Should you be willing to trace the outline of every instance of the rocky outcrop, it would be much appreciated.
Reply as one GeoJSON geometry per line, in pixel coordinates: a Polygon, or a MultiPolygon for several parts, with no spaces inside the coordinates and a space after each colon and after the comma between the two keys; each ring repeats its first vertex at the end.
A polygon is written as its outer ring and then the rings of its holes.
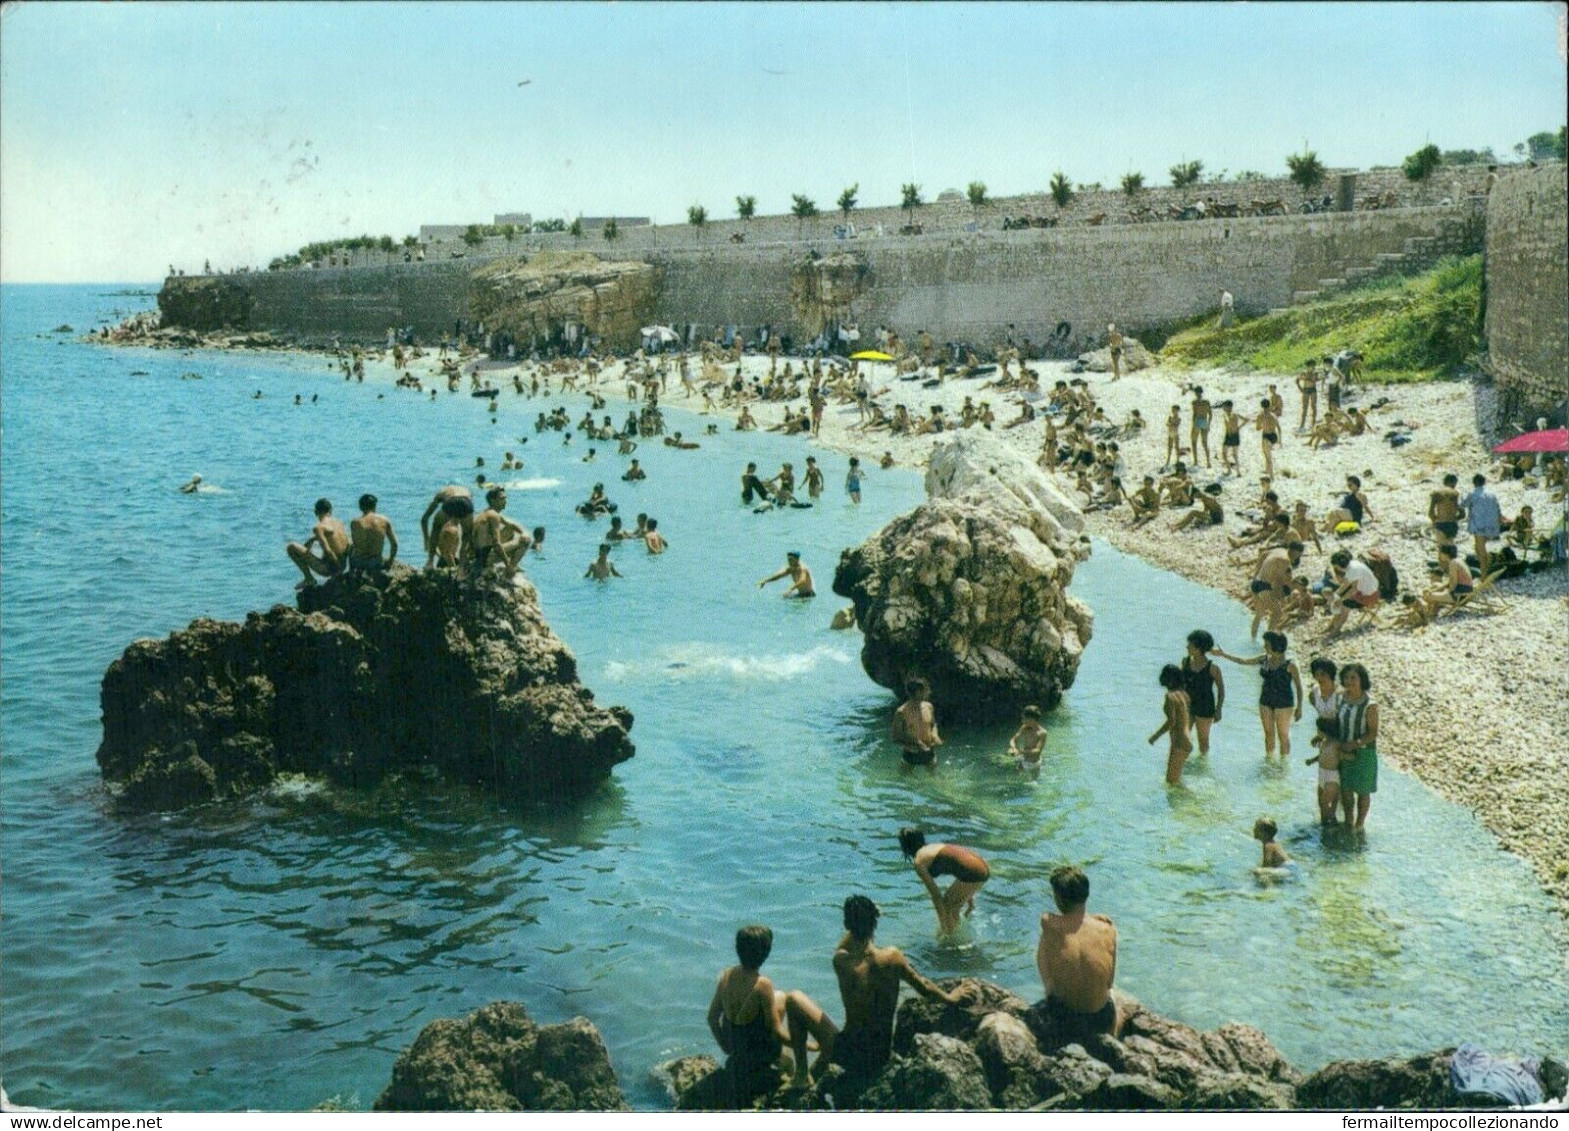
{"type": "Polygon", "coordinates": [[[240,330],[248,329],[256,297],[241,276],[179,276],[166,279],[158,295],[158,305],[164,327],[208,332],[226,328],[240,330]]]}
{"type": "Polygon", "coordinates": [[[162,640],[136,641],[106,670],[101,689],[104,735],[97,757],[105,780],[119,784],[122,803],[135,809],[170,809],[245,793],[287,772],[320,775],[362,786],[399,770],[432,770],[451,780],[490,787],[508,797],[561,799],[586,793],[632,754],[630,713],[620,706],[604,710],[578,681],[575,657],[542,619],[535,589],[523,578],[464,581],[444,572],[416,572],[400,565],[385,573],[338,578],[300,592],[297,609],[279,605],[240,624],[202,619],[162,640]]]}
{"type": "MultiPolygon", "coordinates": [[[[956,1007],[913,998],[902,1002],[896,1017],[892,1059],[874,1079],[852,1084],[838,1068],[829,1069],[807,1094],[779,1092],[758,1101],[759,1108],[898,1110],[1072,1109],[1077,1110],[1276,1110],[1294,1107],[1294,1087],[1301,1077],[1258,1030],[1235,1024],[1205,1033],[1150,1012],[1125,995],[1116,995],[1125,1026],[1120,1038],[1098,1037],[1085,1044],[1044,1045],[1029,1021],[1039,1008],[988,982],[969,980],[943,982],[944,987],[969,986],[969,1001],[956,1007]]],[[[660,1074],[684,1111],[720,1107],[723,1090],[714,1083],[721,1072],[706,1058],[684,1058],[662,1067],[660,1074]]]]}
{"type": "Polygon", "coordinates": [[[290,343],[266,331],[223,328],[203,330],[180,325],[165,325],[159,311],[143,311],[129,317],[120,323],[83,336],[81,340],[91,343],[159,349],[228,349],[262,350],[289,348],[290,343]]]}
{"type": "Polygon", "coordinates": [[[1093,617],[1089,608],[1066,592],[1078,561],[1089,553],[1079,511],[1029,459],[987,433],[963,433],[933,451],[927,476],[928,501],[840,557],[833,592],[852,599],[863,635],[862,663],[872,680],[899,693],[912,676],[927,679],[940,717],[948,721],[1012,716],[1025,703],[1051,709],[1074,680],[1082,651],[1091,636],[1093,617]]]}
{"type": "MultiPolygon", "coordinates": [[[[1122,374],[1154,367],[1159,363],[1159,357],[1134,338],[1125,336],[1120,368],[1122,374]]],[[[1112,372],[1111,356],[1109,347],[1103,347],[1078,355],[1076,371],[1112,372]]]]}
{"type": "Polygon", "coordinates": [[[558,1025],[536,1026],[520,1003],[504,1002],[487,1006],[461,1019],[441,1019],[430,1023],[394,1064],[391,1082],[374,1103],[376,1112],[518,1112],[627,1111],[627,1106],[598,1030],[582,1016],[558,1025]]]}
{"type": "Polygon", "coordinates": [[[507,333],[526,343],[536,334],[547,337],[559,332],[567,321],[586,328],[589,334],[600,336],[609,348],[637,348],[641,327],[650,323],[663,279],[659,268],[641,261],[606,261],[587,251],[546,251],[527,257],[503,258],[475,270],[468,283],[468,304],[473,317],[490,329],[507,333]]]}

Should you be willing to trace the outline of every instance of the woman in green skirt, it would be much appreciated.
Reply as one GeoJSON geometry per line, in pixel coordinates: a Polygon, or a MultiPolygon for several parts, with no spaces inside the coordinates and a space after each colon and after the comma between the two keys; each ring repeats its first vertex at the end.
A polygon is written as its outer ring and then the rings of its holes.
{"type": "Polygon", "coordinates": [[[1340,786],[1345,822],[1357,830],[1362,829],[1370,807],[1371,795],[1377,791],[1378,759],[1376,745],[1378,730],[1378,708],[1368,695],[1371,684],[1366,668],[1357,662],[1341,668],[1340,678],[1343,691],[1339,714],[1339,738],[1344,751],[1340,763],[1340,786]]]}

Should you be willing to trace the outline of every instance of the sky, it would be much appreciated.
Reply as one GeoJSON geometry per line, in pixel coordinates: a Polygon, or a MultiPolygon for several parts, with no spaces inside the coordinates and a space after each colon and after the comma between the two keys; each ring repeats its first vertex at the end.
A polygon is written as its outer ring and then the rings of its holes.
{"type": "Polygon", "coordinates": [[[422,223],[488,222],[495,213],[644,215],[675,224],[697,203],[714,219],[732,217],[737,194],[756,195],[759,213],[787,212],[793,192],[810,195],[826,212],[845,185],[857,184],[862,205],[897,204],[901,183],[916,181],[927,198],[980,179],[993,197],[1042,189],[1059,168],[1074,181],[1114,183],[1131,170],[1160,185],[1172,163],[1199,158],[1209,171],[1284,173],[1285,156],[1311,146],[1329,167],[1389,166],[1430,140],[1445,149],[1492,147],[1502,158],[1529,135],[1565,123],[1564,5],[1531,3],[664,4],[654,3],[6,3],[0,11],[0,282],[154,281],[176,267],[261,265],[308,242],[363,234],[410,235],[422,223]]]}

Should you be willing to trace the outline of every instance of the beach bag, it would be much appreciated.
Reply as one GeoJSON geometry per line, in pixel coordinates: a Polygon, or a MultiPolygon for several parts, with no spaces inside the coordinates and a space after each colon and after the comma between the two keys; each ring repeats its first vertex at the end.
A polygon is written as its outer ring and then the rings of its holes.
{"type": "Polygon", "coordinates": [[[1393,601],[1399,592],[1399,580],[1397,571],[1389,557],[1383,550],[1369,549],[1362,554],[1362,560],[1374,574],[1378,581],[1379,594],[1383,601],[1393,601]]]}
{"type": "Polygon", "coordinates": [[[1335,525],[1334,532],[1337,536],[1347,536],[1355,534],[1360,531],[1360,525],[1354,521],[1346,520],[1335,525]]]}

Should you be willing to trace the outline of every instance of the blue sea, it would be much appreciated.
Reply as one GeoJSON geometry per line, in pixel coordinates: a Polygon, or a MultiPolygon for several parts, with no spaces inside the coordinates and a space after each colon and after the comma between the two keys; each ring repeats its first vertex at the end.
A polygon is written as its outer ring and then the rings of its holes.
{"type": "MultiPolygon", "coordinates": [[[[1475,1041],[1499,1052],[1562,1048],[1569,1025],[1566,927],[1522,861],[1501,851],[1475,818],[1385,765],[1363,845],[1324,844],[1317,827],[1304,723],[1291,764],[1264,764],[1249,672],[1228,668],[1233,708],[1182,792],[1163,787],[1164,750],[1144,742],[1161,718],[1156,672],[1201,625],[1230,650],[1247,651],[1247,614],[1228,599],[1098,545],[1073,587],[1096,611],[1096,632],[1066,703],[1050,717],[1045,769],[1032,781],[1003,759],[1007,729],[952,730],[936,773],[907,770],[885,737],[892,698],[863,675],[856,636],[829,629],[837,555],[922,499],[915,472],[872,472],[859,508],[841,492],[845,458],[819,450],[831,488],[817,509],[756,515],[737,503],[741,467],[805,460],[800,441],[724,431],[694,453],[642,446],[647,482],[621,484],[622,456],[533,432],[533,417],[560,402],[578,419],[586,399],[502,397],[498,421],[466,394],[425,399],[378,382],[347,386],[322,358],[107,349],[75,337],[154,301],[113,286],[0,287],[1,503],[0,508],[0,867],[0,1073],[17,1102],[54,1108],[175,1110],[303,1109],[329,1099],[367,1108],[387,1082],[394,1059],[426,1023],[503,999],[521,1000],[544,1023],[582,1014],[596,1022],[635,1106],[664,1104],[647,1072],[664,1058],[712,1050],[703,1014],[739,924],[769,923],[777,941],[765,972],[841,1013],[830,965],[845,895],[865,891],[885,909],[880,933],[930,976],[981,975],[1035,998],[1034,944],[1053,866],[1076,861],[1092,876],[1092,907],[1114,917],[1122,934],[1117,983],[1158,1010],[1203,1028],[1234,1020],[1260,1025],[1298,1067],[1475,1041]],[[636,754],[595,797],[549,814],[509,808],[482,794],[426,785],[360,793],[293,781],[246,800],[157,817],[117,815],[97,775],[100,675],[130,641],[288,601],[297,577],[281,546],[307,534],[318,495],[346,511],[361,492],[374,491],[416,557],[418,515],[435,486],[474,479],[476,456],[512,489],[512,512],[549,530],[544,557],[527,561],[547,618],[578,655],[584,683],[635,712],[636,754]],[[911,823],[985,853],[994,872],[962,937],[939,943],[929,901],[897,850],[895,829],[911,823]],[[629,544],[614,551],[623,579],[600,585],[581,577],[604,527],[572,512],[601,479],[625,515],[655,514],[672,548],[658,559],[629,544]],[[1298,872],[1286,883],[1261,885],[1251,824],[1274,815],[1298,872]],[[796,603],[756,584],[800,549],[824,596],[796,603]],[[190,497],[176,489],[197,472],[215,489],[190,497]],[[506,449],[525,459],[524,472],[498,471],[506,449]]],[[[675,405],[673,427],[703,431],[675,405]]]]}

